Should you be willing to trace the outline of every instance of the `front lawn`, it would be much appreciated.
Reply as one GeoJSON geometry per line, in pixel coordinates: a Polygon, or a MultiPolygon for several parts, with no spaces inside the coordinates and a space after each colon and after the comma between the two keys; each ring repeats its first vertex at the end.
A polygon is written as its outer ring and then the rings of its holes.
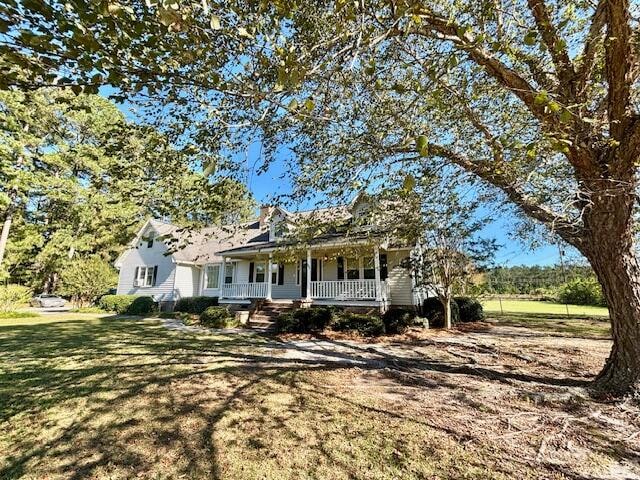
{"type": "Polygon", "coordinates": [[[0,479],[28,478],[67,479],[192,478],[250,479],[396,479],[623,478],[640,473],[634,459],[640,449],[640,410],[631,404],[597,403],[584,396],[584,387],[601,366],[610,346],[610,341],[499,323],[469,332],[415,332],[398,340],[369,345],[340,340],[282,341],[246,334],[217,335],[168,330],[160,321],[96,315],[70,314],[0,321],[0,479]]]}

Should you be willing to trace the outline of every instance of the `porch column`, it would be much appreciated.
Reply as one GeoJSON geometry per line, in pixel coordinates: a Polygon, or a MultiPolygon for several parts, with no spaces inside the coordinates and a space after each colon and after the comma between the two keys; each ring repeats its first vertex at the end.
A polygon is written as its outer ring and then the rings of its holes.
{"type": "Polygon", "coordinates": [[[375,282],[375,287],[376,291],[375,298],[376,301],[382,301],[381,282],[380,263],[379,252],[379,248],[376,244],[374,247],[374,260],[375,282]]]}
{"type": "Polygon", "coordinates": [[[219,299],[223,298],[223,290],[225,278],[226,264],[226,257],[222,256],[222,262],[220,266],[219,279],[219,299]]]}
{"type": "Polygon", "coordinates": [[[272,274],[273,258],[271,253],[269,253],[267,268],[267,274],[265,275],[265,279],[267,282],[267,289],[266,300],[271,302],[272,298],[272,274]]]}
{"type": "Polygon", "coordinates": [[[307,301],[311,301],[311,271],[312,267],[311,262],[312,264],[311,253],[311,248],[307,249],[307,253],[306,284],[306,299],[307,301]]]}

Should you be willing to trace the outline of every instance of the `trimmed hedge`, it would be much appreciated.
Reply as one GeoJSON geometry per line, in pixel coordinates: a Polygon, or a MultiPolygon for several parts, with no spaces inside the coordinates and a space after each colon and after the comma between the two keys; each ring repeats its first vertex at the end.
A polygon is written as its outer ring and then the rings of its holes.
{"type": "Polygon", "coordinates": [[[357,314],[345,312],[333,319],[331,328],[336,331],[354,331],[365,337],[379,336],[385,333],[385,325],[381,317],[363,314],[357,314]]]}
{"type": "Polygon", "coordinates": [[[280,314],[276,320],[276,331],[283,333],[308,333],[317,331],[321,331],[327,327],[334,317],[335,309],[327,307],[313,307],[309,308],[303,308],[297,309],[280,314]]]}
{"type": "Polygon", "coordinates": [[[176,303],[173,311],[195,314],[201,314],[209,307],[218,305],[218,297],[197,296],[195,297],[188,297],[180,298],[176,303]]]}
{"type": "Polygon", "coordinates": [[[99,299],[99,306],[101,309],[119,314],[136,315],[143,315],[152,313],[157,311],[157,304],[151,296],[127,295],[105,295],[99,299]]]}
{"type": "Polygon", "coordinates": [[[386,333],[391,334],[402,334],[414,323],[416,316],[414,309],[400,308],[389,309],[383,316],[382,319],[384,323],[386,333]]]}
{"type": "Polygon", "coordinates": [[[208,327],[215,328],[232,328],[236,327],[240,324],[236,319],[235,314],[230,311],[228,307],[216,306],[210,306],[201,313],[199,319],[200,323],[208,327]]]}
{"type": "Polygon", "coordinates": [[[460,322],[476,322],[484,320],[484,315],[483,308],[479,301],[470,297],[455,297],[455,301],[459,309],[460,322]]]}

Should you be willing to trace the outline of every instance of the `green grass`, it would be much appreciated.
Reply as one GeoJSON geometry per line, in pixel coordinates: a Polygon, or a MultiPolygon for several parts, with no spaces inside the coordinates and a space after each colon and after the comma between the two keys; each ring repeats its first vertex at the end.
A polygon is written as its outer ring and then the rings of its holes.
{"type": "Polygon", "coordinates": [[[483,300],[482,303],[485,312],[492,313],[516,313],[550,314],[555,315],[566,315],[568,310],[569,316],[591,316],[608,317],[608,310],[604,307],[600,307],[577,305],[567,305],[556,303],[540,301],[514,300],[511,299],[507,300],[502,300],[502,310],[499,300],[483,300]]]}
{"type": "Polygon", "coordinates": [[[342,379],[344,366],[327,369],[321,365],[279,365],[273,351],[264,347],[266,339],[242,335],[198,335],[169,331],[156,320],[70,313],[0,323],[0,478],[74,478],[244,478],[248,479],[349,478],[425,478],[440,477],[507,478],[484,465],[469,449],[444,432],[401,415],[387,413],[379,396],[345,391],[343,385],[351,386],[352,374],[342,379]],[[261,362],[268,362],[264,368],[255,367],[261,362]],[[328,381],[337,385],[327,390],[328,381]]]}
{"type": "MultiPolygon", "coordinates": [[[[393,363],[363,367],[337,363],[338,352],[327,361],[290,361],[282,356],[282,342],[245,334],[197,334],[168,330],[156,319],[94,314],[60,314],[0,321],[0,479],[64,478],[121,479],[135,478],[298,479],[410,479],[439,478],[507,479],[560,478],[542,462],[534,464],[528,460],[538,449],[543,436],[519,435],[517,447],[508,421],[501,417],[529,419],[532,407],[508,382],[491,380],[525,368],[552,369],[531,372],[536,381],[553,382],[571,375],[581,378],[590,367],[573,360],[595,356],[576,357],[576,349],[568,349],[573,363],[554,348],[545,354],[540,343],[536,355],[545,361],[526,365],[508,354],[501,359],[520,363],[494,370],[495,356],[485,358],[471,345],[465,355],[481,355],[472,369],[449,369],[461,360],[449,352],[463,348],[460,343],[428,342],[418,354],[419,344],[408,345],[404,355],[415,355],[424,365],[413,370],[394,370],[393,363]]],[[[598,438],[611,438],[600,423],[576,438],[579,445],[600,445],[598,438]]],[[[520,351],[496,326],[496,337],[478,336],[520,351]]],[[[550,420],[566,413],[562,404],[554,411],[535,410],[550,420]]],[[[364,347],[351,353],[361,360],[364,347]]],[[[581,422],[568,422],[572,429],[581,422]]]]}
{"type": "Polygon", "coordinates": [[[482,302],[485,313],[490,318],[494,318],[499,324],[518,327],[524,327],[552,334],[566,335],[579,337],[600,338],[610,338],[610,325],[608,319],[608,313],[607,308],[575,305],[568,305],[538,301],[514,300],[502,300],[502,313],[499,300],[484,300],[482,302]],[[569,315],[566,314],[568,306],[569,315]]]}
{"type": "Polygon", "coordinates": [[[33,312],[7,311],[9,312],[0,312],[0,319],[11,319],[28,318],[37,317],[41,316],[37,313],[33,312]]]}

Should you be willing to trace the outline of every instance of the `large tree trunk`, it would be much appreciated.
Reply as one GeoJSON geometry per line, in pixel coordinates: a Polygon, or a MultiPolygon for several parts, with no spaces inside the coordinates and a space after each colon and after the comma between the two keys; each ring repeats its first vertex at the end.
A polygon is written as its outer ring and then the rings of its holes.
{"type": "Polygon", "coordinates": [[[589,261],[603,289],[603,293],[608,305],[612,330],[613,347],[603,369],[596,378],[594,385],[600,391],[618,395],[631,394],[640,394],[640,265],[637,259],[632,224],[633,197],[629,196],[609,194],[607,198],[596,198],[593,207],[585,216],[586,235],[581,250],[589,261]]]}

